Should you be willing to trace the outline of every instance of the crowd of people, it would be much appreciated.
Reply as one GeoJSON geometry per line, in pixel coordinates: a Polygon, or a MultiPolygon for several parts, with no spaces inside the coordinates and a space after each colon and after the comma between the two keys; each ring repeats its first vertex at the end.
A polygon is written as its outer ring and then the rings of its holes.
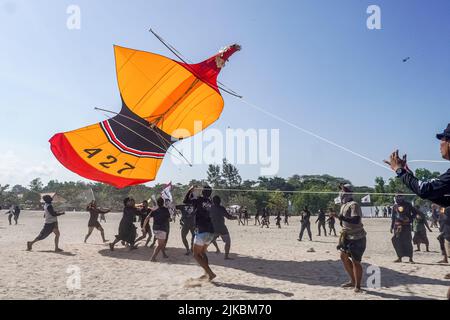
{"type": "MultiPolygon", "coordinates": [[[[191,187],[184,199],[183,204],[173,206],[161,197],[150,207],[147,199],[137,205],[132,197],[124,198],[124,207],[117,234],[109,246],[112,251],[119,242],[131,250],[137,249],[139,241],[145,241],[144,245],[154,249],[149,261],[157,261],[159,254],[168,259],[166,248],[169,238],[170,222],[174,221],[177,211],[181,213],[180,223],[181,237],[187,255],[192,255],[205,272],[201,279],[213,280],[216,276],[209,266],[207,255],[207,247],[212,244],[215,248],[217,253],[221,252],[216,240],[220,237],[225,245],[224,250],[224,259],[230,259],[231,237],[224,219],[237,220],[239,225],[248,225],[250,215],[246,207],[242,207],[236,215],[231,214],[222,204],[219,195],[212,196],[212,189],[206,185],[201,190],[196,186],[191,187]],[[141,234],[137,230],[136,221],[139,225],[141,234]]],[[[366,246],[366,234],[362,222],[362,213],[360,205],[352,197],[352,185],[346,184],[340,187],[341,209],[339,215],[332,207],[326,212],[320,208],[316,220],[318,236],[337,236],[335,225],[338,219],[341,229],[337,247],[341,252],[341,260],[351,280],[342,287],[353,287],[357,293],[361,290],[361,262],[366,246]]],[[[450,237],[448,224],[449,210],[433,204],[432,210],[438,214],[437,225],[429,225],[427,216],[399,194],[394,197],[390,227],[392,245],[397,258],[394,262],[401,263],[405,257],[413,264],[413,245],[417,246],[416,251],[420,251],[423,243],[426,252],[429,252],[429,242],[427,232],[433,232],[431,228],[435,227],[439,229],[438,237],[443,258],[439,263],[448,263],[448,242],[450,237]]],[[[65,214],[54,210],[51,196],[47,195],[43,197],[45,222],[41,232],[35,239],[27,243],[27,249],[31,250],[36,242],[46,239],[51,233],[55,234],[55,251],[60,253],[59,242],[58,216],[65,214]]],[[[104,230],[99,220],[101,216],[110,213],[109,209],[99,208],[94,199],[85,209],[89,213],[88,230],[83,242],[87,242],[95,228],[99,231],[103,242],[109,242],[105,237],[104,230]]],[[[307,206],[300,213],[300,231],[298,241],[302,241],[305,231],[312,242],[311,213],[307,206]]],[[[270,223],[270,210],[264,207],[260,213],[256,213],[254,225],[268,228],[270,223]]],[[[281,228],[281,210],[275,217],[276,227],[281,228]]],[[[289,214],[284,211],[284,224],[289,225],[289,214]]],[[[8,210],[9,216],[15,217],[15,205],[8,210]]]]}
{"type": "MultiPolygon", "coordinates": [[[[248,226],[251,217],[247,207],[241,207],[237,215],[232,215],[221,203],[221,198],[213,193],[212,188],[206,185],[201,188],[193,185],[186,194],[182,204],[174,206],[166,199],[158,198],[151,208],[146,200],[137,205],[131,196],[124,199],[124,207],[117,234],[109,246],[112,251],[119,242],[131,250],[137,249],[137,243],[144,240],[146,246],[154,239],[150,247],[154,248],[150,261],[156,261],[160,253],[167,259],[166,247],[169,239],[170,222],[176,219],[176,209],[180,212],[181,237],[187,255],[192,255],[204,272],[201,278],[210,281],[216,277],[209,264],[207,253],[208,246],[212,244],[220,252],[216,240],[220,237],[224,243],[225,259],[230,259],[231,237],[224,219],[237,220],[239,225],[248,226]],[[138,218],[142,234],[138,236],[136,224],[138,218]],[[153,227],[149,226],[153,218],[153,227]],[[190,242],[187,238],[190,233],[190,242]]],[[[395,263],[402,263],[402,258],[408,258],[409,263],[414,263],[413,254],[415,244],[419,252],[423,244],[425,251],[429,253],[429,241],[427,232],[433,232],[431,228],[438,228],[438,238],[443,259],[438,263],[447,263],[450,252],[450,170],[436,179],[428,181],[419,181],[409,169],[407,165],[406,156],[400,157],[396,150],[386,162],[409,189],[420,197],[432,201],[431,225],[428,224],[428,217],[417,207],[412,204],[401,194],[395,196],[392,206],[388,206],[383,209],[383,216],[391,218],[390,228],[392,245],[396,256],[395,263]]],[[[349,282],[342,284],[343,288],[353,288],[355,292],[361,292],[362,267],[361,263],[367,246],[366,232],[362,222],[363,216],[360,204],[353,197],[353,187],[349,184],[340,184],[339,197],[341,206],[339,214],[331,207],[327,213],[320,208],[316,220],[318,236],[327,236],[326,226],[328,222],[328,235],[337,236],[335,224],[339,219],[341,230],[337,246],[343,266],[349,277],[349,282]]],[[[44,195],[44,227],[35,239],[27,242],[27,250],[31,250],[36,242],[46,239],[51,233],[55,234],[55,251],[60,253],[59,238],[58,217],[65,213],[54,210],[51,196],[44,195]]],[[[99,219],[109,212],[109,209],[98,208],[96,202],[92,201],[86,208],[89,213],[88,230],[84,240],[86,243],[95,228],[99,231],[103,242],[108,242],[99,219]]],[[[298,241],[302,241],[304,232],[308,233],[309,240],[312,241],[311,222],[311,211],[305,206],[300,215],[300,231],[298,241]]],[[[436,135],[441,142],[441,151],[443,158],[450,160],[450,124],[444,133],[436,135]]],[[[263,208],[255,214],[254,225],[269,228],[271,215],[269,208],[263,208]]],[[[19,206],[11,206],[7,212],[10,225],[13,217],[16,224],[20,213],[19,206]]],[[[275,225],[281,229],[282,211],[278,211],[275,217],[275,225]]],[[[289,225],[289,215],[287,210],[283,211],[285,225],[289,225]]],[[[376,217],[380,209],[376,208],[376,217]]],[[[447,296],[450,300],[450,289],[447,296]]],[[[450,279],[450,273],[445,277],[450,279]]]]}

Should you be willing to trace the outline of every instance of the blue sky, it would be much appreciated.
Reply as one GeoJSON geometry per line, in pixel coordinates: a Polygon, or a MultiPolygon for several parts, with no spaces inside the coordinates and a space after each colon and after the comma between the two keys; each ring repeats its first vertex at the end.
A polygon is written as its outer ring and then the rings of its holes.
{"type": "MultiPolygon", "coordinates": [[[[247,100],[281,117],[378,161],[382,160],[396,147],[408,153],[410,159],[441,159],[435,133],[442,130],[450,120],[450,2],[445,0],[423,1],[367,1],[359,0],[337,1],[316,0],[292,1],[104,1],[0,0],[0,75],[2,127],[0,137],[3,152],[0,156],[0,184],[26,183],[38,175],[44,179],[75,180],[81,179],[58,164],[49,150],[48,140],[54,133],[72,130],[105,119],[92,108],[105,106],[115,110],[121,109],[114,68],[113,44],[154,52],[173,57],[148,31],[151,26],[192,61],[200,61],[212,55],[225,45],[238,42],[244,49],[234,56],[220,76],[220,80],[243,95],[247,100]],[[382,30],[370,30],[366,28],[367,8],[371,3],[381,7],[382,30]],[[66,9],[73,3],[81,8],[81,30],[68,30],[66,9]],[[412,57],[406,64],[401,61],[406,56],[412,57]]],[[[232,97],[225,95],[225,111],[212,128],[259,128],[280,130],[280,176],[327,173],[348,178],[356,184],[372,185],[376,176],[391,177],[390,172],[309,136],[251,108],[232,97]]],[[[164,161],[156,182],[184,182],[205,176],[206,165],[176,166],[169,161],[164,161]]],[[[257,165],[238,166],[243,178],[256,179],[261,169],[257,165]]],[[[446,165],[420,164],[434,170],[444,171],[446,165]]]]}

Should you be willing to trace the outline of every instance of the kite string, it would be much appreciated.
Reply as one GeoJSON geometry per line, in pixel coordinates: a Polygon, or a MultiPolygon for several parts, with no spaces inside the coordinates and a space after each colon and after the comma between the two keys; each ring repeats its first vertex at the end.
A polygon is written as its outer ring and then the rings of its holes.
{"type": "Polygon", "coordinates": [[[417,163],[421,162],[428,163],[448,163],[448,161],[444,160],[408,160],[408,163],[417,163]]]}
{"type": "MultiPolygon", "coordinates": [[[[236,93],[232,90],[228,88],[223,84],[219,80],[218,83],[222,85],[221,89],[225,92],[237,98],[244,103],[263,113],[296,129],[336,147],[342,150],[352,154],[369,162],[392,172],[392,170],[383,164],[359,153],[349,149],[337,143],[325,138],[306,129],[300,127],[274,114],[259,107],[254,104],[247,101],[241,96],[236,93]]],[[[153,29],[148,30],[175,55],[181,60],[185,63],[189,60],[184,57],[178,50],[157,34],[153,29]]],[[[409,163],[421,162],[430,163],[446,163],[446,161],[436,160],[408,160],[409,163]]]]}
{"type": "Polygon", "coordinates": [[[367,157],[361,154],[330,140],[312,132],[299,126],[264,109],[259,107],[254,104],[249,102],[242,98],[241,97],[240,101],[249,106],[271,117],[292,127],[303,132],[304,133],[314,137],[320,140],[336,147],[342,150],[352,154],[367,161],[391,172],[393,171],[383,164],[367,157]]]}
{"type": "MultiPolygon", "coordinates": [[[[338,195],[340,191],[305,191],[297,190],[287,191],[279,190],[257,189],[244,189],[222,188],[212,188],[213,191],[218,191],[241,192],[251,192],[256,193],[260,192],[265,193],[281,193],[304,194],[331,194],[338,195]]],[[[382,195],[393,196],[397,195],[412,196],[416,196],[416,194],[408,193],[403,193],[371,192],[352,192],[353,195],[382,195]]],[[[203,188],[194,188],[198,190],[203,190],[203,188]]]]}
{"type": "MultiPolygon", "coordinates": [[[[294,128],[314,137],[334,146],[352,154],[372,163],[385,169],[392,171],[392,170],[384,165],[361,154],[351,150],[330,140],[320,136],[310,131],[300,127],[294,124],[289,121],[284,119],[257,106],[251,103],[246,101],[242,96],[237,95],[234,91],[232,93],[229,91],[222,88],[221,89],[228,93],[237,98],[244,103],[269,116],[282,122],[294,128]]],[[[177,50],[160,36],[154,31],[151,28],[149,31],[174,54],[181,60],[186,63],[185,59],[182,57],[181,53],[177,50]]]]}
{"type": "MultiPolygon", "coordinates": [[[[307,134],[345,151],[365,160],[370,162],[376,165],[392,172],[392,170],[383,164],[367,157],[359,153],[321,136],[299,126],[266,110],[259,107],[254,104],[249,102],[242,98],[238,99],[245,104],[269,116],[290,126],[307,134]]],[[[408,163],[417,163],[421,162],[428,163],[448,163],[448,161],[442,160],[408,160],[408,163]]]]}
{"type": "MultiPolygon", "coordinates": [[[[310,131],[300,127],[294,124],[289,121],[282,118],[255,105],[247,101],[241,96],[237,95],[234,91],[231,93],[223,88],[220,88],[228,93],[237,98],[244,103],[263,113],[288,125],[294,128],[314,137],[334,146],[370,162],[387,170],[392,171],[392,170],[381,163],[371,159],[361,154],[351,150],[330,140],[316,134],[310,131]]],[[[186,63],[185,59],[182,57],[181,53],[177,50],[160,36],[154,31],[151,28],[149,31],[174,54],[181,60],[186,63]]]]}

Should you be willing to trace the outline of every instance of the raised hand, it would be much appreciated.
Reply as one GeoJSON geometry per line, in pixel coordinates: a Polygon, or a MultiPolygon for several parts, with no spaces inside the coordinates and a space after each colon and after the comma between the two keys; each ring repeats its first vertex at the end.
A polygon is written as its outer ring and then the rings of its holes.
{"type": "Polygon", "coordinates": [[[406,154],[401,157],[399,155],[399,150],[396,150],[390,155],[389,160],[384,160],[384,163],[388,164],[394,172],[400,168],[407,168],[407,156],[406,154]]]}

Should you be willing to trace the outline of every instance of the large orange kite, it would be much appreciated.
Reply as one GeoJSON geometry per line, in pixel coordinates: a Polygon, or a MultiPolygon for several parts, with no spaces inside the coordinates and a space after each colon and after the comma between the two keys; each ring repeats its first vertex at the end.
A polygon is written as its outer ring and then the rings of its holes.
{"type": "Polygon", "coordinates": [[[122,101],[122,109],[116,116],[102,122],[72,131],[56,134],[50,139],[51,149],[56,158],[68,169],[88,179],[106,183],[119,188],[143,183],[154,180],[167,150],[175,141],[194,135],[200,122],[203,130],[218,119],[222,111],[224,103],[217,84],[217,77],[225,63],[232,54],[241,48],[236,44],[224,49],[216,55],[198,64],[190,64],[179,62],[157,54],[116,46],[114,46],[117,79],[122,101]]]}

